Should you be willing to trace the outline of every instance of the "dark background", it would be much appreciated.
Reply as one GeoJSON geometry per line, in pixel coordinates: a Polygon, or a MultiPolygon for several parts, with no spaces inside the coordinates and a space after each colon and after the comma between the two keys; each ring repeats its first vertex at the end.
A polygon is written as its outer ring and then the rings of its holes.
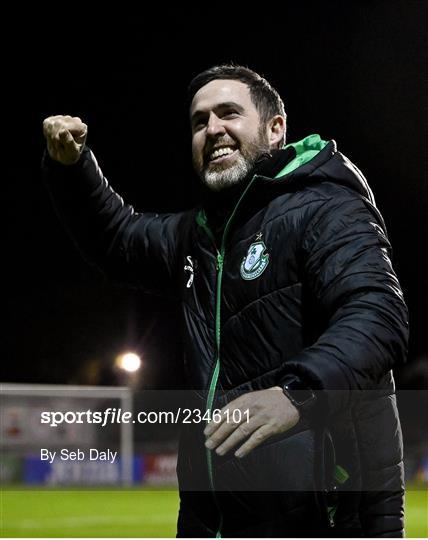
{"type": "Polygon", "coordinates": [[[335,138],[339,148],[365,173],[386,221],[394,255],[393,262],[410,309],[411,338],[408,368],[396,372],[399,385],[406,387],[426,376],[426,315],[428,290],[426,249],[428,194],[426,168],[428,71],[427,2],[417,1],[329,2],[295,2],[256,5],[251,16],[246,8],[230,4],[210,5],[205,11],[152,7],[150,15],[118,6],[89,15],[83,5],[66,16],[52,11],[11,15],[7,23],[9,34],[3,61],[3,124],[7,142],[3,156],[6,173],[3,203],[6,207],[7,233],[3,256],[7,327],[2,380],[7,382],[113,384],[122,383],[112,366],[117,353],[132,348],[144,358],[138,381],[139,388],[179,386],[181,379],[180,339],[176,317],[179,311],[170,302],[113,286],[96,270],[86,264],[61,228],[41,182],[40,162],[44,147],[42,120],[52,114],[79,115],[89,126],[88,142],[112,186],[138,210],[175,211],[191,208],[198,200],[198,185],[192,171],[185,88],[193,76],[212,65],[231,61],[244,64],[264,75],[282,95],[288,116],[288,142],[295,141],[311,133],[320,133],[324,139],[335,138]]]}

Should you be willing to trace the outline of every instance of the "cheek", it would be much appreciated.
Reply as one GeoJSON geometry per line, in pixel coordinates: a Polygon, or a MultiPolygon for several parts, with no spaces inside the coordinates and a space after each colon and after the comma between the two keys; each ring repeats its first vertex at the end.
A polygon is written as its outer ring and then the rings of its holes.
{"type": "Polygon", "coordinates": [[[193,138],[192,143],[192,154],[193,160],[198,162],[202,161],[203,143],[196,138],[193,138]]]}

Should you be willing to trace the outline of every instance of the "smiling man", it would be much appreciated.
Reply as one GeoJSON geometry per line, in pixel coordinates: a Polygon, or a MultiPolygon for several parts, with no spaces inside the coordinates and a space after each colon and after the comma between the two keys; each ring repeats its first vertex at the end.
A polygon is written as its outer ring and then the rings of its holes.
{"type": "Polygon", "coordinates": [[[174,294],[183,305],[185,369],[193,410],[199,410],[206,422],[183,424],[177,469],[180,489],[178,536],[288,537],[305,536],[403,536],[403,487],[402,443],[391,368],[405,361],[408,331],[407,310],[390,259],[390,245],[370,188],[360,171],[336,149],[336,143],[313,135],[285,146],[286,116],[281,98],[265,79],[246,67],[225,65],[211,68],[194,78],[189,88],[193,165],[206,190],[200,205],[191,211],[165,215],[135,212],[110,188],[86,143],[87,126],[78,118],[56,115],[43,121],[47,147],[43,164],[46,181],[58,212],[86,257],[113,278],[148,292],[174,294]]]}
{"type": "Polygon", "coordinates": [[[257,159],[264,154],[268,154],[271,148],[277,148],[285,139],[285,111],[279,98],[275,115],[268,111],[269,118],[262,120],[250,94],[249,88],[244,82],[233,80],[213,80],[197,91],[191,104],[192,150],[194,167],[201,180],[211,189],[218,191],[244,180],[250,173],[257,159]]]}

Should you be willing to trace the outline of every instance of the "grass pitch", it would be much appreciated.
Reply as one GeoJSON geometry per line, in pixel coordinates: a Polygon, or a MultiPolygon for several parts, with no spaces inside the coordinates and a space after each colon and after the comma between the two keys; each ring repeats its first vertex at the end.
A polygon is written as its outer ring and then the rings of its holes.
{"type": "Polygon", "coordinates": [[[178,508],[178,493],[174,490],[167,491],[149,490],[31,490],[4,490],[1,495],[1,537],[76,537],[175,537],[178,508]]]}
{"type": "MultiPolygon", "coordinates": [[[[61,490],[7,489],[0,493],[0,509],[1,537],[24,537],[41,538],[58,537],[63,538],[98,537],[175,537],[178,508],[178,493],[174,490],[161,491],[157,490],[61,490]]],[[[420,489],[408,489],[406,493],[406,537],[428,537],[428,491],[420,489]]]]}

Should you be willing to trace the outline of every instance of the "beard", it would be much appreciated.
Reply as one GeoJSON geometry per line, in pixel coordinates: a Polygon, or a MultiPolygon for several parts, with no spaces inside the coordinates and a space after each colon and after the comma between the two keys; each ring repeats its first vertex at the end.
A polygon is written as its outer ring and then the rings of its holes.
{"type": "MultiPolygon", "coordinates": [[[[198,175],[204,184],[210,189],[214,191],[219,191],[243,181],[249,174],[258,158],[263,154],[270,151],[267,135],[260,125],[257,136],[252,140],[241,144],[238,148],[237,155],[231,164],[227,162],[217,164],[215,163],[207,163],[200,168],[194,159],[195,168],[199,169],[198,175]]],[[[216,143],[231,143],[235,144],[236,141],[220,139],[216,143]]]]}

